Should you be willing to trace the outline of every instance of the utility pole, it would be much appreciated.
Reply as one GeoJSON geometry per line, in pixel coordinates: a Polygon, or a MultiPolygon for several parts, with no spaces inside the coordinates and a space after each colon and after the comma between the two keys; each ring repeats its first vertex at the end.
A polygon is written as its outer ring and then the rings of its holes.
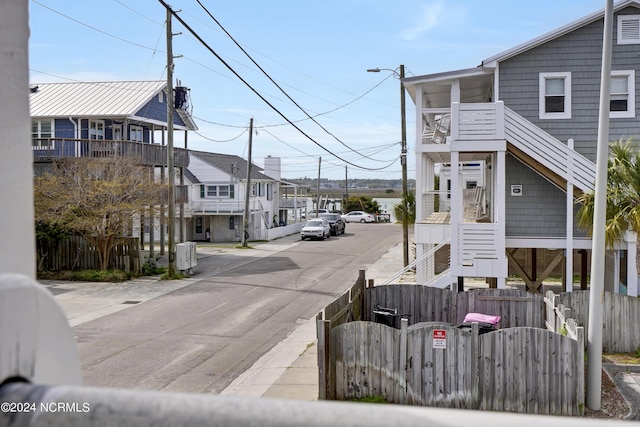
{"type": "Polygon", "coordinates": [[[242,247],[247,247],[248,245],[247,241],[249,232],[248,233],[249,223],[249,215],[251,188],[252,145],[253,125],[253,118],[251,118],[249,128],[248,156],[247,173],[246,183],[245,200],[245,205],[243,219],[243,224],[242,247]]]}
{"type": "Polygon", "coordinates": [[[321,166],[321,157],[319,157],[318,172],[317,190],[316,201],[317,199],[316,206],[316,218],[320,217],[319,216],[320,202],[320,186],[321,166]]]}
{"type": "Polygon", "coordinates": [[[401,107],[401,155],[402,177],[402,190],[403,218],[402,223],[403,245],[403,262],[405,267],[409,264],[408,231],[408,215],[409,211],[408,202],[407,175],[407,152],[406,129],[405,93],[404,87],[402,81],[404,79],[405,75],[404,65],[401,64],[399,68],[401,107]]]}
{"type": "Polygon", "coordinates": [[[174,113],[173,88],[172,82],[174,65],[173,63],[172,40],[172,10],[167,6],[166,13],[167,75],[167,149],[168,187],[168,221],[169,225],[168,232],[168,262],[168,276],[171,277],[175,276],[176,270],[175,235],[175,179],[174,160],[173,137],[173,117],[174,113]]]}
{"type": "Polygon", "coordinates": [[[601,409],[602,379],[602,349],[605,254],[606,201],[609,130],[609,110],[612,46],[613,10],[613,0],[606,0],[604,19],[603,47],[597,147],[594,213],[589,306],[588,329],[588,350],[586,406],[596,411],[601,409]]]}
{"type": "MultiPolygon", "coordinates": [[[[384,69],[392,72],[400,79],[400,99],[401,121],[401,157],[400,157],[402,169],[402,196],[403,218],[402,222],[403,248],[403,260],[405,268],[409,263],[408,236],[408,200],[407,177],[407,154],[406,131],[405,91],[402,80],[405,76],[404,64],[399,66],[399,72],[391,69],[384,69]]],[[[383,69],[375,68],[373,69],[368,69],[367,72],[379,72],[383,69]]]]}
{"type": "Polygon", "coordinates": [[[347,166],[345,163],[345,203],[342,210],[345,215],[347,213],[348,197],[349,199],[348,192],[348,177],[347,166]]]}

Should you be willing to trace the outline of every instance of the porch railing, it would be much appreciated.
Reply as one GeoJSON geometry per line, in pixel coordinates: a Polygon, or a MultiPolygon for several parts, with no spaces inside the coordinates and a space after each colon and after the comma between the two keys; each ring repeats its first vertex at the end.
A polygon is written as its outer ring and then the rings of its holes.
{"type": "Polygon", "coordinates": [[[501,101],[494,103],[470,103],[466,104],[452,103],[452,139],[458,141],[501,140],[505,138],[504,133],[504,105],[501,101]]]}
{"type": "MultiPolygon", "coordinates": [[[[35,162],[45,162],[60,159],[77,157],[94,158],[103,158],[117,156],[127,156],[139,159],[142,163],[147,165],[162,166],[167,164],[167,147],[162,145],[133,141],[110,140],[73,139],[65,138],[37,138],[32,140],[32,148],[35,162]]],[[[189,165],[189,156],[187,150],[180,148],[174,148],[174,163],[176,167],[185,167],[189,165]]]]}

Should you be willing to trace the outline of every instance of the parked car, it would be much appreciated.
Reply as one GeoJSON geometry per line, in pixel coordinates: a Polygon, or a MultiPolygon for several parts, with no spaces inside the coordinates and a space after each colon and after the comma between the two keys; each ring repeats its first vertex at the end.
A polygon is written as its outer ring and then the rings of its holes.
{"type": "Polygon", "coordinates": [[[326,213],[325,214],[321,214],[318,216],[325,219],[329,222],[331,229],[331,235],[337,236],[337,235],[345,233],[346,224],[339,213],[326,213]]]}
{"type": "Polygon", "coordinates": [[[367,213],[363,211],[352,211],[342,216],[345,222],[355,222],[368,223],[375,222],[375,217],[371,214],[367,213]]]}
{"type": "Polygon", "coordinates": [[[323,239],[331,237],[331,228],[329,223],[326,219],[322,218],[318,218],[316,219],[312,219],[306,222],[300,232],[301,240],[305,240],[307,238],[314,238],[323,239]]]}
{"type": "MultiPolygon", "coordinates": [[[[321,214],[328,213],[330,213],[331,212],[327,209],[321,209],[317,210],[312,210],[306,213],[306,217],[307,217],[310,219],[315,218],[321,214]],[[317,215],[316,216],[316,211],[319,214],[317,215]]],[[[305,218],[305,214],[302,214],[302,218],[305,218]]]]}

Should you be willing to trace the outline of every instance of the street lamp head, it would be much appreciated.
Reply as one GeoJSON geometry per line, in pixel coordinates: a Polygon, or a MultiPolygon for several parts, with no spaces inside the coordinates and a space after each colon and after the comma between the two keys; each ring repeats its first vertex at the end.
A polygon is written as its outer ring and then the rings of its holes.
{"type": "Polygon", "coordinates": [[[377,73],[381,71],[379,68],[374,68],[372,69],[367,69],[367,72],[373,72],[377,73]]]}

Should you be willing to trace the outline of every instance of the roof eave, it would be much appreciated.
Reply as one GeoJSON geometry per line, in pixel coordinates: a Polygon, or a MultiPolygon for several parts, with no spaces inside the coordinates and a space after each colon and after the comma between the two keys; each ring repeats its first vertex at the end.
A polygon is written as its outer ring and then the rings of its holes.
{"type": "MultiPolygon", "coordinates": [[[[483,60],[481,66],[488,68],[496,68],[498,63],[513,57],[530,49],[534,48],[554,39],[564,35],[584,26],[603,18],[605,10],[602,9],[554,30],[495,55],[483,60]]],[[[615,12],[628,6],[633,5],[640,7],[640,1],[636,0],[625,0],[613,6],[615,12]]]]}

